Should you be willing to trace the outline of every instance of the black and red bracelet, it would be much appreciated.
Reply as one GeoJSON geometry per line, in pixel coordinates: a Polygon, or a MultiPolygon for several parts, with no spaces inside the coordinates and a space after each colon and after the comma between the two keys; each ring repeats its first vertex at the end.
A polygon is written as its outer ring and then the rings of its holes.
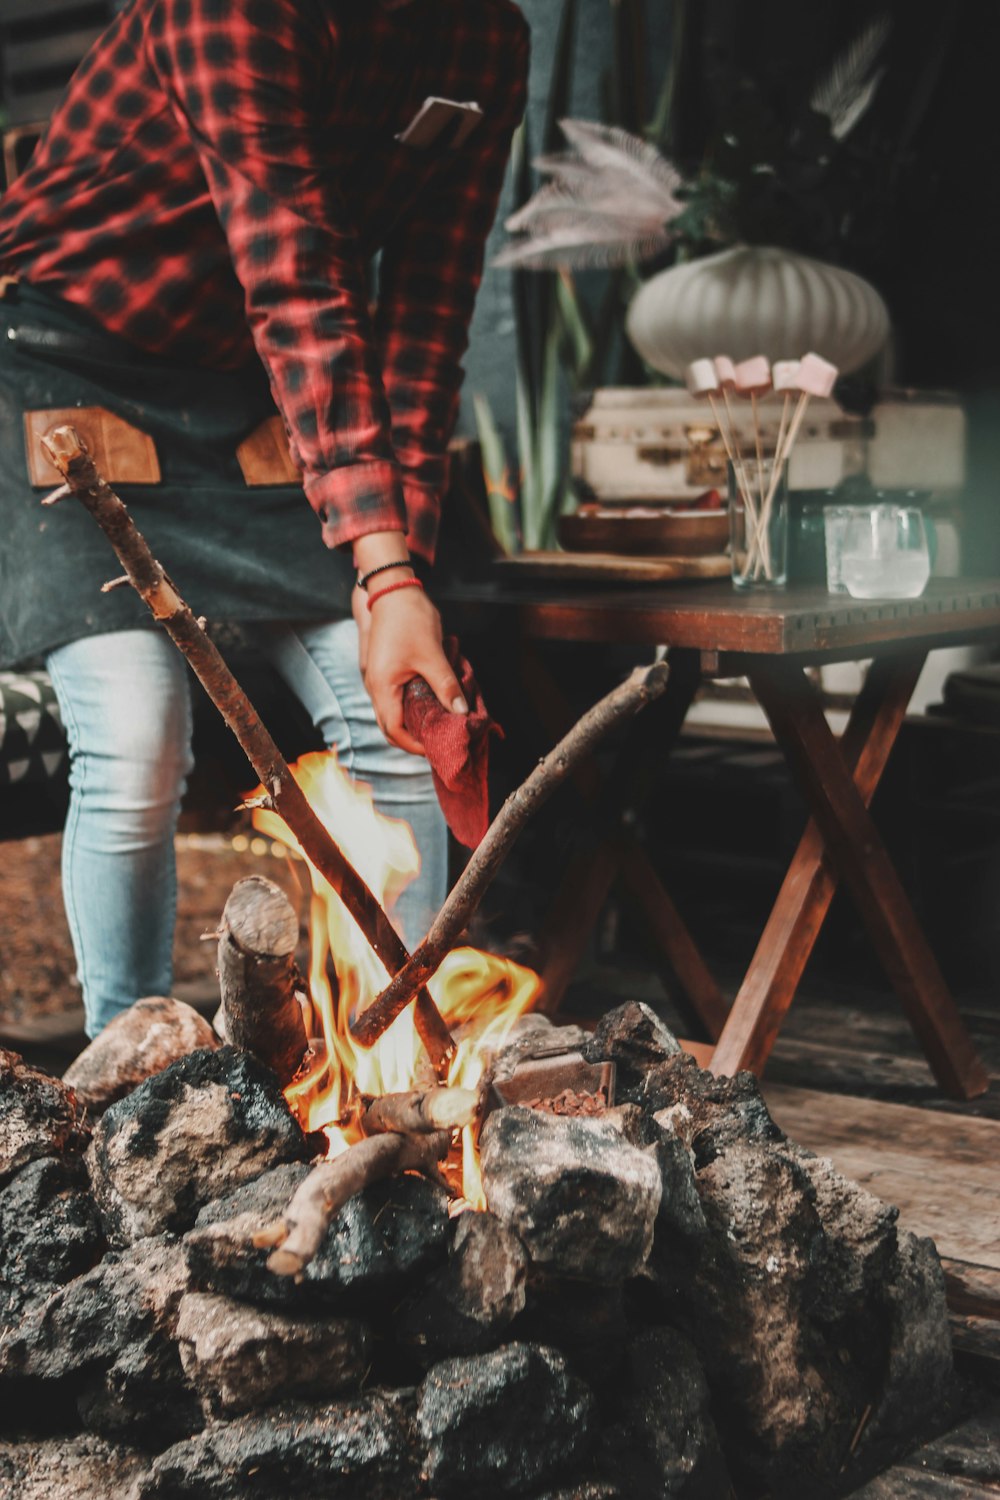
{"type": "Polygon", "coordinates": [[[385,595],[405,588],[414,587],[424,590],[424,585],[419,578],[413,577],[388,584],[367,598],[367,608],[371,612],[374,602],[385,595]]]}
{"type": "Polygon", "coordinates": [[[378,574],[391,569],[412,566],[412,561],[408,558],[388,562],[371,569],[363,574],[359,573],[356,580],[357,586],[366,592],[369,580],[378,574]]]}

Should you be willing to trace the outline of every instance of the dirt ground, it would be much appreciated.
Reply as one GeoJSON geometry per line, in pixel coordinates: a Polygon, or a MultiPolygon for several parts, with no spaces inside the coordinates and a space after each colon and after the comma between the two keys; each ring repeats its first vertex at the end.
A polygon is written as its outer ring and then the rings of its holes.
{"type": "MultiPolygon", "coordinates": [[[[62,837],[57,834],[0,844],[0,1021],[20,1021],[77,1007],[82,1002],[62,899],[59,868],[62,837]]],[[[214,944],[200,941],[202,934],[214,930],[233,884],[245,875],[259,872],[282,886],[302,910],[298,870],[283,853],[276,857],[269,842],[246,834],[186,835],[177,838],[179,898],[174,954],[175,985],[212,985],[214,978],[214,944]]]]}

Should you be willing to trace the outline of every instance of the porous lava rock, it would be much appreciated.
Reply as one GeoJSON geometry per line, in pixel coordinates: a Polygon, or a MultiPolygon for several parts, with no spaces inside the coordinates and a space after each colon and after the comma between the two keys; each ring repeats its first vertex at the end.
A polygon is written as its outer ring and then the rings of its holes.
{"type": "Polygon", "coordinates": [[[608,1481],[583,1479],[576,1483],[533,1493],[531,1500],[632,1500],[622,1489],[608,1481]]]}
{"type": "Polygon", "coordinates": [[[188,1272],[180,1244],[152,1238],[121,1252],[111,1252],[94,1268],[58,1290],[44,1303],[34,1308],[0,1346],[0,1394],[28,1380],[44,1402],[46,1385],[61,1393],[67,1387],[75,1393],[84,1426],[108,1436],[124,1433],[173,1437],[201,1425],[200,1409],[184,1374],[174,1340],[179,1304],[188,1286],[188,1272]]]}
{"type": "Polygon", "coordinates": [[[71,1089],[53,1077],[27,1064],[15,1053],[0,1048],[0,1182],[32,1161],[45,1157],[57,1156],[69,1145],[79,1143],[83,1122],[82,1107],[71,1089]]]}
{"type": "Polygon", "coordinates": [[[44,1300],[56,1289],[97,1264],[105,1250],[104,1236],[81,1158],[76,1156],[38,1159],[23,1168],[0,1188],[0,1331],[16,1325],[30,1305],[44,1300]]]}
{"type": "Polygon", "coordinates": [[[110,1244],[123,1245],[166,1231],[182,1231],[192,1225],[199,1208],[217,1194],[220,1182],[236,1186],[283,1162],[302,1158],[307,1150],[305,1137],[290,1111],[273,1073],[250,1054],[228,1047],[194,1052],[148,1080],[109,1108],[95,1129],[88,1160],[94,1193],[110,1244]]]}
{"type": "Polygon", "coordinates": [[[179,1059],[201,1049],[216,1049],[218,1042],[210,1024],[192,1007],[173,998],[149,997],[140,1000],[114,1017],[74,1061],[62,1079],[95,1114],[128,1093],[146,1079],[160,1072],[179,1059]]]}
{"type": "Polygon", "coordinates": [[[126,1500],[243,1500],[286,1500],[295,1494],[332,1500],[407,1500],[418,1492],[419,1459],[406,1401],[381,1391],[357,1398],[318,1405],[288,1404],[211,1426],[202,1433],[163,1452],[127,1494],[126,1500]]]}
{"type": "Polygon", "coordinates": [[[106,1500],[123,1495],[148,1466],[148,1457],[132,1448],[110,1444],[90,1433],[72,1437],[0,1445],[0,1495],[25,1500],[106,1500]]]}
{"type": "Polygon", "coordinates": [[[183,1368],[198,1391],[207,1417],[233,1416],[299,1397],[333,1397],[358,1388],[371,1360],[369,1329],[355,1319],[312,1318],[256,1308],[213,1294],[188,1293],[181,1301],[176,1332],[183,1368]]]}
{"type": "Polygon", "coordinates": [[[655,1012],[643,1002],[632,1001],[618,1007],[604,1015],[582,1047],[583,1054],[588,1062],[613,1061],[616,1065],[615,1097],[618,1102],[635,1102],[641,1093],[645,1078],[651,1068],[681,1051],[679,1043],[655,1012]]]}
{"type": "Polygon", "coordinates": [[[555,1350],[530,1343],[511,1343],[491,1353],[445,1361],[430,1369],[417,1396],[417,1426],[427,1449],[425,1472],[430,1494],[443,1496],[520,1495],[583,1459],[589,1442],[588,1429],[594,1410],[593,1398],[584,1383],[570,1373],[563,1355],[555,1350]]]}
{"type": "Polygon", "coordinates": [[[640,1271],[649,1254],[662,1188],[659,1166],[651,1155],[627,1142],[615,1123],[596,1118],[557,1117],[521,1107],[496,1110],[487,1121],[480,1140],[484,1188],[489,1208],[514,1229],[528,1249],[534,1265],[556,1274],[602,1283],[622,1282],[640,1271]]]}
{"type": "Polygon", "coordinates": [[[424,1360],[481,1352],[495,1345],[525,1305],[525,1284],[529,1258],[518,1236],[491,1213],[465,1212],[455,1222],[447,1264],[431,1276],[418,1294],[402,1309],[397,1325],[397,1339],[424,1360]]]}
{"type": "Polygon", "coordinates": [[[631,1338],[618,1393],[618,1417],[603,1430],[599,1442],[599,1464],[632,1500],[729,1500],[732,1490],[710,1409],[709,1389],[694,1348],[684,1336],[667,1327],[645,1329],[631,1338]]]}
{"type": "Polygon", "coordinates": [[[267,1269],[267,1251],[254,1250],[249,1236],[281,1213],[308,1169],[295,1165],[278,1168],[201,1210],[194,1229],[185,1237],[185,1250],[197,1286],[266,1305],[302,1309],[359,1310],[383,1308],[387,1297],[400,1298],[414,1282],[446,1261],[449,1231],[446,1190],[412,1173],[372,1184],[348,1201],[331,1223],[319,1252],[299,1278],[277,1276],[267,1269]]]}

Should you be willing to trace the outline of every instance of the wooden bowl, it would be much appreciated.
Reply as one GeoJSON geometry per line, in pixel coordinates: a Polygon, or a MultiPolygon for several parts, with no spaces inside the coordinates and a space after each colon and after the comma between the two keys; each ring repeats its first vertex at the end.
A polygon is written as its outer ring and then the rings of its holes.
{"type": "Polygon", "coordinates": [[[727,510],[656,510],[636,507],[632,510],[611,512],[602,507],[596,510],[580,511],[560,517],[557,530],[559,541],[567,551],[598,552],[629,556],[697,556],[721,553],[729,539],[729,521],[727,510]]]}

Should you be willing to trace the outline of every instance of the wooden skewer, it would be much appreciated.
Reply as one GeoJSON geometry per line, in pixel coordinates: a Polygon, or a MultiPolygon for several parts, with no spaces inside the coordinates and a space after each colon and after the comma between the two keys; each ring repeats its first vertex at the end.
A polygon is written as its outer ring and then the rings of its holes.
{"type": "MultiPolygon", "coordinates": [[[[305,797],[274,741],[215,646],[151,552],[124,505],[99,474],[85,445],[74,427],[62,426],[42,438],[42,446],[73,492],[103,529],[136,590],[182,652],[239,742],[258,777],[272,798],[274,810],[283,818],[305,854],[341,899],[391,976],[405,967],[411,957],[378,900],[344,855],[305,797]]],[[[445,1076],[456,1046],[427,989],[421,989],[416,999],[415,1025],[439,1076],[445,1076]]]]}
{"type": "Polygon", "coordinates": [[[648,667],[635,669],[626,681],[591,708],[541,762],[522,785],[505,802],[431,926],[429,932],[404,969],[398,972],[384,991],[352,1023],[351,1032],[361,1045],[371,1046],[409,1002],[415,989],[432,976],[467,924],[521,829],[531,816],[614,726],[628,719],[665,690],[670,670],[664,661],[648,667]]]}

